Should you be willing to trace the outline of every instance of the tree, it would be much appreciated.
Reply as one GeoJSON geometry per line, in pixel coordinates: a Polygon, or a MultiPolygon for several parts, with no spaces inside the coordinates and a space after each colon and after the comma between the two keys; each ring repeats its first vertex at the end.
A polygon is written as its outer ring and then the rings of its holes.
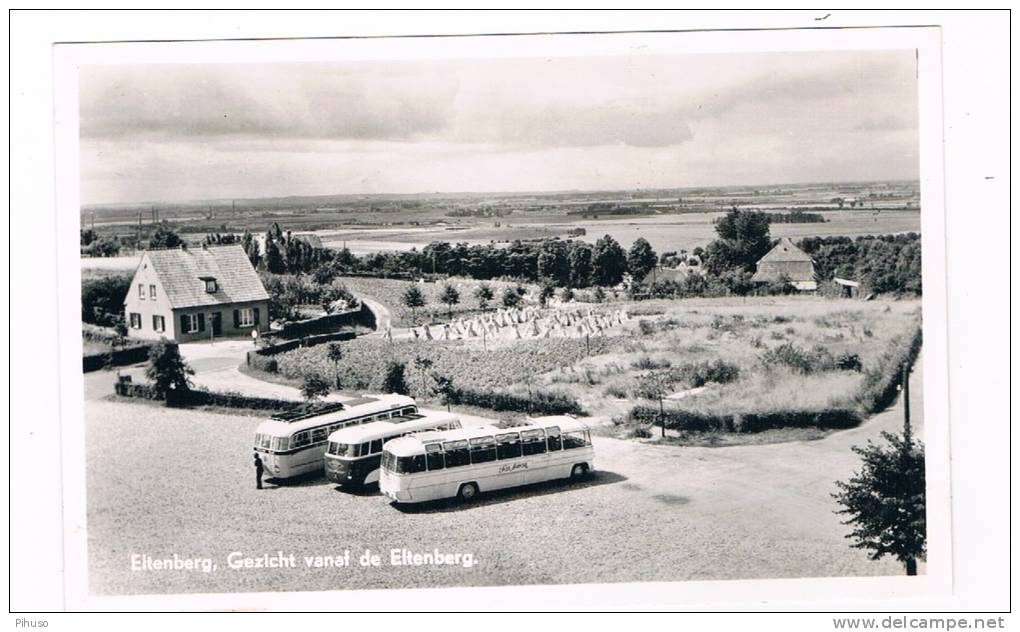
{"type": "Polygon", "coordinates": [[[563,242],[551,240],[544,242],[537,258],[537,273],[539,278],[555,284],[563,284],[569,282],[569,268],[567,251],[563,242]]]}
{"type": "Polygon", "coordinates": [[[92,229],[80,229],[80,246],[87,246],[93,243],[97,238],[97,233],[92,229]]]}
{"type": "Polygon", "coordinates": [[[592,250],[591,246],[584,242],[575,242],[568,255],[569,277],[569,285],[573,287],[582,288],[586,287],[591,283],[592,269],[592,250]]]}
{"type": "Polygon", "coordinates": [[[412,314],[412,322],[416,322],[416,310],[426,304],[426,298],[424,294],[418,286],[413,285],[404,292],[402,297],[402,301],[405,306],[411,310],[412,314]]]}
{"type": "Polygon", "coordinates": [[[284,274],[287,270],[286,263],[279,243],[272,239],[267,238],[265,244],[265,251],[264,264],[266,270],[274,274],[284,274]]]}
{"type": "Polygon", "coordinates": [[[742,210],[733,207],[726,215],[716,221],[715,229],[719,238],[709,244],[705,252],[705,266],[713,274],[717,275],[727,270],[738,269],[749,272],[753,272],[757,263],[772,247],[769,231],[769,219],[767,214],[758,211],[742,210]]]}
{"type": "Polygon", "coordinates": [[[434,372],[432,377],[434,383],[431,390],[431,395],[440,397],[443,404],[447,406],[449,413],[451,403],[456,393],[456,389],[451,378],[434,372]]]}
{"type": "Polygon", "coordinates": [[[253,267],[258,268],[261,261],[261,250],[258,241],[256,241],[249,231],[245,231],[241,239],[241,245],[253,267]]]}
{"type": "Polygon", "coordinates": [[[179,353],[178,343],[162,338],[150,348],[147,368],[145,374],[148,379],[152,381],[155,394],[159,398],[164,400],[167,406],[173,406],[182,402],[183,398],[190,388],[190,382],[187,376],[195,373],[185,362],[179,353]]]}
{"type": "Polygon", "coordinates": [[[421,356],[416,356],[413,361],[415,368],[418,372],[421,380],[421,393],[424,397],[427,393],[426,379],[428,370],[433,366],[433,361],[427,357],[421,356]]]}
{"type": "Polygon", "coordinates": [[[383,392],[388,393],[393,393],[406,395],[410,392],[405,378],[405,364],[395,361],[391,361],[387,364],[382,385],[383,392]]]}
{"type": "Polygon", "coordinates": [[[657,261],[657,256],[654,250],[650,244],[646,239],[639,237],[634,242],[627,256],[627,270],[635,281],[639,283],[654,269],[657,261]]]}
{"type": "Polygon", "coordinates": [[[657,400],[659,405],[659,423],[661,430],[661,436],[665,438],[665,417],[663,400],[673,387],[673,379],[667,371],[659,371],[650,371],[644,374],[639,377],[639,389],[642,395],[651,399],[657,400]]]}
{"type": "Polygon", "coordinates": [[[343,347],[339,343],[333,342],[328,344],[327,349],[327,359],[332,362],[334,366],[335,380],[336,388],[341,389],[341,381],[339,369],[339,364],[344,356],[343,347]]]}
{"type": "Polygon", "coordinates": [[[493,300],[494,295],[490,286],[483,283],[476,288],[474,295],[478,302],[480,310],[486,310],[489,302],[493,300]]]}
{"type": "Polygon", "coordinates": [[[601,287],[597,287],[594,292],[593,298],[596,303],[603,303],[606,299],[606,295],[604,289],[601,287]]]}
{"type": "Polygon", "coordinates": [[[541,287],[539,294],[539,301],[540,305],[544,307],[549,299],[553,297],[555,293],[555,290],[551,283],[546,283],[541,287]]]}
{"type": "Polygon", "coordinates": [[[328,381],[315,372],[304,376],[301,388],[301,395],[309,402],[322,398],[329,394],[330,388],[328,381]]]}
{"type": "Polygon", "coordinates": [[[626,255],[616,240],[608,234],[598,240],[593,250],[592,261],[592,280],[596,285],[609,286],[618,285],[622,280],[627,264],[626,255]]]}
{"type": "Polygon", "coordinates": [[[440,295],[440,301],[447,305],[448,318],[452,318],[452,307],[460,302],[460,292],[452,285],[447,283],[444,287],[440,295]]]}
{"type": "Polygon", "coordinates": [[[854,528],[847,538],[854,540],[852,547],[871,550],[870,558],[875,560],[890,554],[903,563],[907,575],[916,575],[918,559],[925,560],[926,552],[925,483],[924,450],[922,443],[913,441],[908,429],[901,435],[885,432],[881,433],[888,445],[877,445],[870,441],[864,446],[855,446],[851,449],[862,458],[862,469],[846,482],[836,481],[839,492],[832,495],[843,507],[835,513],[850,516],[844,523],[854,528]]]}
{"type": "Polygon", "coordinates": [[[522,300],[521,295],[516,292],[513,288],[508,287],[502,292],[501,301],[504,307],[509,309],[518,307],[522,300]]]}
{"type": "Polygon", "coordinates": [[[150,249],[163,248],[175,248],[180,246],[184,243],[180,236],[164,223],[158,226],[150,238],[148,246],[150,249]]]}

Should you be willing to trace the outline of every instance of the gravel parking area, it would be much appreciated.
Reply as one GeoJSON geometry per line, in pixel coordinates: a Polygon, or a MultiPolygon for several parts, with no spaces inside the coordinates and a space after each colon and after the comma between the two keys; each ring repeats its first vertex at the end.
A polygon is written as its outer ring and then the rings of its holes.
{"type": "MultiPolygon", "coordinates": [[[[596,474],[585,482],[548,484],[482,496],[472,505],[441,504],[403,511],[378,494],[345,494],[321,478],[256,491],[249,444],[258,419],[110,401],[90,401],[86,403],[88,519],[90,590],[95,594],[334,590],[339,589],[878,575],[901,574],[894,560],[870,561],[864,552],[849,548],[832,499],[833,481],[849,476],[859,465],[849,447],[900,427],[903,413],[897,405],[858,428],[811,442],[720,448],[679,448],[596,437],[596,474]],[[412,552],[472,553],[475,565],[390,565],[390,549],[406,549],[412,552]],[[209,558],[217,570],[131,570],[133,554],[158,558],[209,558]],[[276,554],[294,555],[296,568],[228,568],[231,552],[250,558],[276,554]],[[307,567],[304,556],[340,556],[349,549],[351,567],[307,567]],[[380,566],[361,566],[358,559],[367,548],[380,555],[380,566]]],[[[922,432],[920,362],[911,382],[912,410],[918,435],[922,432]]]]}

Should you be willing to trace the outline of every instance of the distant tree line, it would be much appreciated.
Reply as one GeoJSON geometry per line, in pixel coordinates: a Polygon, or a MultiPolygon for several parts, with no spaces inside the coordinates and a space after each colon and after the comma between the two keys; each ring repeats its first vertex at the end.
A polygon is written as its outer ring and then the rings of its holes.
{"type": "Polygon", "coordinates": [[[824,223],[828,220],[822,215],[817,213],[811,213],[798,210],[790,212],[764,213],[767,217],[770,224],[783,223],[824,223]]]}
{"type": "Polygon", "coordinates": [[[831,280],[834,276],[864,282],[868,292],[910,295],[922,295],[921,256],[921,242],[919,233],[910,232],[905,234],[851,237],[836,236],[803,238],[797,245],[814,258],[816,273],[823,280],[831,280]]]}

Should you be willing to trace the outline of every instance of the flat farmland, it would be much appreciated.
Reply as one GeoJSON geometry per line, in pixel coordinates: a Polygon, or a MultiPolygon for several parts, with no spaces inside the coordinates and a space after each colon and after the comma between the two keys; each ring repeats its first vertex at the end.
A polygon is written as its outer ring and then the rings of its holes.
{"type": "MultiPolygon", "coordinates": [[[[699,246],[703,247],[716,238],[714,221],[723,214],[713,212],[596,219],[572,218],[556,215],[501,218],[498,228],[492,221],[461,221],[452,226],[385,228],[365,227],[359,230],[323,231],[319,233],[325,245],[336,248],[345,245],[356,253],[421,248],[433,241],[461,242],[475,244],[556,237],[565,238],[572,228],[584,228],[587,234],[580,238],[593,243],[607,233],[627,248],[638,237],[646,238],[658,252],[691,250],[699,246]]],[[[866,235],[917,232],[921,230],[919,210],[887,210],[878,212],[865,210],[821,212],[828,221],[823,223],[787,224],[775,223],[770,228],[772,238],[840,235],[852,237],[866,235]]]]}
{"type": "MultiPolygon", "coordinates": [[[[902,573],[893,560],[870,561],[866,553],[850,548],[831,497],[833,481],[848,477],[860,464],[849,448],[901,426],[902,412],[897,404],[859,427],[815,441],[722,448],[683,448],[595,437],[597,473],[586,482],[558,482],[484,495],[473,505],[437,504],[404,511],[377,494],[347,494],[320,478],[291,485],[255,490],[249,445],[259,418],[177,410],[114,401],[88,401],[85,408],[90,592],[101,595],[171,593],[285,591],[492,585],[889,575],[902,573]],[[393,547],[419,552],[473,553],[476,566],[407,566],[306,568],[302,556],[342,554],[348,548],[355,559],[367,548],[387,556],[393,547]],[[131,571],[132,553],[162,558],[174,555],[211,558],[216,571],[131,571]],[[282,551],[297,556],[298,568],[230,570],[226,558],[234,551],[253,557],[282,551]],[[649,541],[651,524],[660,536],[649,541]]],[[[911,377],[913,423],[923,437],[921,362],[911,377]]]]}

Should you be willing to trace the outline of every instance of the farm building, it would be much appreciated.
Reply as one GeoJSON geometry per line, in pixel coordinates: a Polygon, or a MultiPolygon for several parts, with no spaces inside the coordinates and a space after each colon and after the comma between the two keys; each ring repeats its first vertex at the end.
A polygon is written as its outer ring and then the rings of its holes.
{"type": "Polygon", "coordinates": [[[268,295],[242,247],[235,245],[153,250],[143,252],[124,303],[129,337],[148,339],[168,338],[180,342],[224,336],[250,335],[255,330],[262,332],[268,329],[268,295]]]}
{"type": "Polygon", "coordinates": [[[810,256],[793,244],[789,238],[784,237],[764,256],[757,262],[756,271],[752,278],[753,283],[771,283],[785,280],[801,291],[817,291],[817,282],[815,277],[814,264],[810,256]]]}

